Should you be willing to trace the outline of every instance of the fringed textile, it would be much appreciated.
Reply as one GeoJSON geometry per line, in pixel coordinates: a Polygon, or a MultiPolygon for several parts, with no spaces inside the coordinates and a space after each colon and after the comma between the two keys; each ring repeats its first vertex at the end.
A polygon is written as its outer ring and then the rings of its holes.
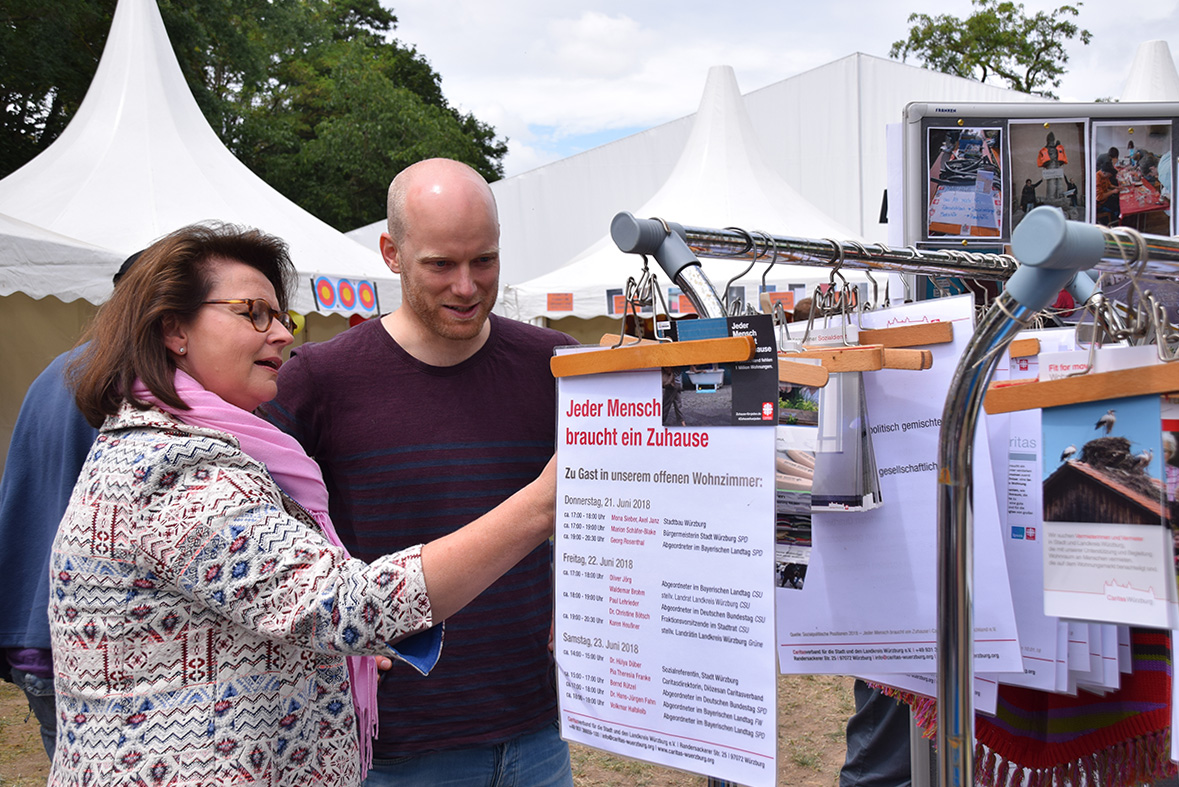
{"type": "MultiPolygon", "coordinates": [[[[1133,787],[1176,774],[1176,765],[1170,761],[1170,736],[1172,663],[1169,631],[1131,629],[1132,673],[1122,675],[1120,689],[1100,696],[1081,690],[1076,697],[1000,684],[996,716],[975,715],[974,782],[983,787],[1077,787],[1084,784],[1105,787],[1133,787]]],[[[935,700],[881,685],[883,692],[907,703],[913,709],[914,719],[927,739],[936,735],[937,711],[935,700]]]]}

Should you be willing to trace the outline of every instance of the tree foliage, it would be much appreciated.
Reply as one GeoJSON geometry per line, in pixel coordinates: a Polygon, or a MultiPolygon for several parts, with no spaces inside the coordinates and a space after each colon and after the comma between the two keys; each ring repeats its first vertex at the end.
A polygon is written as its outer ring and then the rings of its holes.
{"type": "Polygon", "coordinates": [[[1091,38],[1090,32],[1080,28],[1071,20],[1079,14],[1080,3],[1062,6],[1050,12],[1041,11],[1030,17],[1025,14],[1023,4],[1002,0],[971,0],[977,10],[964,20],[947,14],[933,16],[915,12],[907,18],[911,26],[908,38],[891,45],[890,56],[905,59],[911,54],[919,59],[927,68],[984,82],[993,77],[1003,80],[1010,89],[1055,98],[1050,88],[1057,87],[1069,61],[1065,43],[1077,37],[1086,46],[1091,38]]]}
{"type": "MultiPolygon", "coordinates": [[[[423,157],[446,156],[467,162],[491,181],[500,177],[507,147],[492,127],[452,107],[443,95],[440,77],[420,53],[390,38],[398,20],[376,0],[158,0],[160,11],[183,72],[201,110],[227,147],[243,162],[291,200],[343,231],[383,217],[386,185],[397,171],[423,157]]],[[[5,0],[0,9],[0,96],[6,109],[0,120],[0,176],[10,173],[40,152],[59,135],[77,109],[94,74],[113,18],[116,0],[5,0]]]]}
{"type": "Polygon", "coordinates": [[[0,6],[0,175],[6,175],[33,157],[61,133],[77,109],[94,73],[109,26],[114,1],[103,3],[70,2],[46,3],[41,0],[6,0],[0,6]]]}

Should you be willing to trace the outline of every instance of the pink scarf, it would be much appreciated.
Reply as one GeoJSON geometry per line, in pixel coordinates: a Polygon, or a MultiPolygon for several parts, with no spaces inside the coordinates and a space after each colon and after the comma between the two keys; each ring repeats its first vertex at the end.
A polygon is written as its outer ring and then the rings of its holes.
{"type": "MultiPolygon", "coordinates": [[[[237,438],[243,452],[264,465],[278,486],[313,517],[329,543],[347,552],[336,532],[328,512],[328,493],[318,464],[308,456],[296,440],[265,420],[229,403],[203,387],[187,373],[177,368],[173,382],[180,397],[191,409],[179,410],[161,402],[137,379],[132,394],[190,425],[225,432],[237,438]]],[[[377,699],[377,674],[375,658],[363,656],[348,656],[347,661],[354,704],[357,716],[362,781],[370,768],[372,757],[372,740],[378,732],[377,699]]]]}

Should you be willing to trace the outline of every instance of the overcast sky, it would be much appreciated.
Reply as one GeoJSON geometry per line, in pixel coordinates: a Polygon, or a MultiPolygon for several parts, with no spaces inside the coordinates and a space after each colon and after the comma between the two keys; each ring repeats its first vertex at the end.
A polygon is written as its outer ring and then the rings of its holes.
{"type": "MultiPolygon", "coordinates": [[[[442,77],[443,92],[452,103],[491,124],[510,141],[505,173],[510,176],[696,111],[709,66],[732,65],[743,94],[857,52],[886,57],[892,42],[907,37],[909,12],[948,13],[963,19],[974,11],[969,0],[908,0],[905,4],[863,0],[582,0],[576,4],[552,0],[382,0],[398,17],[397,39],[416,47],[442,77]]],[[[1120,95],[1140,41],[1167,39],[1173,55],[1179,55],[1179,0],[1086,0],[1074,21],[1094,35],[1087,47],[1074,38],[1069,47],[1069,72],[1055,92],[1062,100],[1085,101],[1120,95]]],[[[1058,8],[1062,2],[1024,0],[1027,13],[1058,8]]]]}

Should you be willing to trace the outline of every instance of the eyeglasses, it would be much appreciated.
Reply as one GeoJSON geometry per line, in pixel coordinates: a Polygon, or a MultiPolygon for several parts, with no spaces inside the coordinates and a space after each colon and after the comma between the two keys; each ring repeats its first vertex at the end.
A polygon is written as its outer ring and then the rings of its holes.
{"type": "Polygon", "coordinates": [[[297,330],[295,321],[289,312],[274,310],[265,299],[222,299],[205,301],[204,304],[248,304],[248,313],[242,316],[248,316],[255,330],[259,332],[264,332],[268,331],[273,320],[277,319],[280,324],[293,334],[297,330]]]}

